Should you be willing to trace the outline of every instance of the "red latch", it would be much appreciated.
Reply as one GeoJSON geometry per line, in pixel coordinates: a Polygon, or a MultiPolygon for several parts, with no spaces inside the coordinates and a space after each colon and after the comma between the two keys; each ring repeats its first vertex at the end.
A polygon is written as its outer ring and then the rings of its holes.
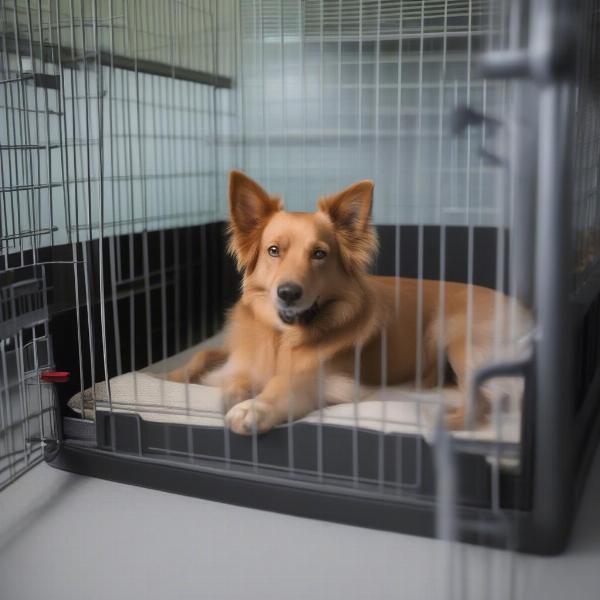
{"type": "Polygon", "coordinates": [[[61,383],[68,382],[70,378],[70,372],[66,371],[46,371],[41,373],[40,378],[43,382],[50,383],[61,383]]]}

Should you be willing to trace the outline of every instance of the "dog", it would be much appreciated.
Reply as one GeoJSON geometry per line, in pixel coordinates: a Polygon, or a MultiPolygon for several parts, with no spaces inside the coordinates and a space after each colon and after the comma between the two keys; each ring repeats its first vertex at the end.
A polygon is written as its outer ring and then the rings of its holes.
{"type": "MultiPolygon", "coordinates": [[[[266,192],[258,183],[236,170],[229,175],[229,249],[242,275],[242,294],[227,316],[224,347],[200,350],[187,364],[166,376],[171,380],[221,386],[227,427],[237,434],[265,433],[276,426],[301,417],[318,408],[319,397],[327,404],[356,401],[355,375],[364,387],[414,382],[418,389],[439,387],[449,401],[444,421],[449,429],[463,428],[468,410],[467,396],[474,371],[497,355],[499,348],[514,347],[512,339],[523,335],[531,319],[526,309],[506,296],[487,288],[456,283],[370,275],[368,271],[378,249],[378,241],[371,219],[374,185],[370,180],[360,181],[334,195],[320,199],[315,213],[285,212],[281,199],[266,192]],[[509,314],[517,324],[511,340],[505,339],[509,314]],[[498,332],[497,315],[505,319],[498,332]]],[[[479,424],[488,418],[495,391],[484,384],[477,397],[474,417],[479,424]]],[[[522,381],[513,379],[512,386],[499,392],[515,397],[522,393],[522,381]]]]}

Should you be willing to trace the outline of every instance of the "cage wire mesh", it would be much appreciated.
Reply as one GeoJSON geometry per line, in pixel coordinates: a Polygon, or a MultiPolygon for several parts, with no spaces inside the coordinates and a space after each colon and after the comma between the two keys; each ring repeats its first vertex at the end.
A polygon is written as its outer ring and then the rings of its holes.
{"type": "MultiPolygon", "coordinates": [[[[149,302],[150,291],[173,282],[173,265],[168,273],[163,260],[149,268],[146,243],[136,258],[133,248],[134,234],[222,220],[224,206],[216,199],[227,169],[227,150],[219,157],[214,148],[218,127],[229,128],[234,113],[228,96],[220,96],[220,86],[228,86],[232,62],[226,46],[217,54],[216,40],[227,5],[213,2],[188,3],[33,1],[0,3],[3,119],[0,128],[2,160],[2,412],[2,485],[41,457],[41,440],[58,437],[48,421],[53,387],[39,378],[44,371],[54,369],[48,324],[50,304],[55,316],[74,308],[78,332],[69,369],[78,374],[81,390],[108,375],[106,358],[96,363],[95,343],[102,346],[104,357],[110,352],[119,374],[123,367],[118,309],[128,295],[130,302],[141,285],[149,302]],[[104,304],[96,302],[111,293],[115,344],[107,347],[104,304]],[[105,257],[95,255],[99,238],[111,248],[105,257]],[[132,252],[125,261],[121,249],[132,244],[132,252]]],[[[167,242],[174,248],[186,234],[178,232],[167,241],[161,232],[156,241],[163,257],[167,242]]],[[[176,344],[186,344],[184,331],[176,344]]],[[[209,252],[205,238],[202,252],[209,252]]],[[[141,359],[151,363],[152,354],[141,359]]],[[[130,343],[137,334],[132,328],[130,343]]]]}
{"type": "Polygon", "coordinates": [[[52,386],[40,379],[40,374],[52,368],[52,351],[48,328],[47,291],[43,269],[36,269],[37,277],[4,285],[0,297],[1,310],[0,337],[0,369],[2,374],[0,424],[0,489],[12,482],[23,472],[43,459],[43,447],[47,438],[54,439],[56,428],[54,417],[54,395],[52,386]]]}
{"type": "Polygon", "coordinates": [[[485,49],[505,45],[507,9],[505,2],[318,2],[269,1],[241,3],[242,77],[241,85],[245,163],[249,172],[274,189],[282,190],[288,206],[312,211],[314,198],[358,179],[372,177],[378,186],[374,214],[375,223],[456,224],[483,224],[497,226],[501,204],[494,193],[499,170],[479,152],[493,142],[494,127],[470,128],[462,139],[449,136],[450,108],[465,105],[482,114],[503,115],[506,109],[505,82],[476,79],[472,73],[473,57],[485,49]]]}
{"type": "MultiPolygon", "coordinates": [[[[284,199],[287,210],[313,210],[316,198],[365,177],[377,182],[373,221],[386,233],[392,274],[453,280],[459,271],[467,284],[481,283],[510,295],[520,292],[508,268],[524,257],[514,235],[520,224],[514,208],[518,192],[508,167],[516,146],[513,98],[520,85],[474,76],[477,55],[521,43],[513,29],[520,2],[464,0],[388,0],[116,1],[0,0],[2,55],[2,263],[0,487],[40,457],[43,440],[58,438],[51,411],[55,390],[39,376],[54,367],[71,370],[73,400],[68,404],[85,421],[94,420],[106,435],[103,450],[145,454],[156,460],[215,467],[380,497],[401,498],[438,509],[438,533],[451,541],[460,522],[482,538],[492,529],[506,547],[512,544],[501,500],[503,472],[520,470],[520,413],[511,438],[497,396],[488,437],[449,434],[433,424],[426,409],[439,410],[439,389],[423,397],[418,372],[410,407],[416,417],[409,434],[388,443],[386,434],[407,432],[383,400],[370,414],[358,403],[329,423],[322,406],[306,422],[316,427],[311,441],[314,463],[302,459],[301,431],[291,422],[284,437],[274,435],[276,454],[268,456],[254,431],[247,448],[223,426],[222,406],[214,395],[198,406],[193,385],[186,384],[175,393],[157,373],[220,329],[232,282],[220,227],[227,217],[226,174],[231,167],[241,168],[284,199]],[[456,448],[491,465],[475,486],[491,508],[488,524],[458,515],[460,472],[468,468],[456,448]],[[349,435],[350,465],[343,473],[334,471],[336,449],[323,435],[331,423],[349,435]],[[140,415],[149,426],[144,446],[135,429],[119,428],[111,414],[140,415]],[[437,465],[437,483],[424,479],[424,461],[437,465]],[[466,233],[457,252],[454,233],[458,226],[466,233]],[[481,263],[481,230],[490,233],[481,263]],[[220,451],[206,449],[209,437],[220,451]],[[415,243],[405,257],[408,237],[415,243]],[[364,466],[367,446],[372,462],[364,466]]],[[[580,186],[575,222],[580,257],[585,257],[597,216],[594,206],[596,161],[588,146],[595,148],[595,75],[578,92],[582,129],[580,186]]],[[[507,313],[496,306],[494,356],[499,359],[517,327],[517,305],[513,301],[507,313]]],[[[597,24],[597,11],[590,2],[590,19],[597,24]]],[[[457,561],[448,569],[456,584],[457,561]]],[[[441,341],[437,368],[444,370],[441,341]]]]}

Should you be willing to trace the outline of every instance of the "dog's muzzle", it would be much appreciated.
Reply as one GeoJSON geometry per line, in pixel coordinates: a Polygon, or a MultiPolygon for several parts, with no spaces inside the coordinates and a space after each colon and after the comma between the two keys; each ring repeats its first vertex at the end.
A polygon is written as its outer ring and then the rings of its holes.
{"type": "Polygon", "coordinates": [[[318,313],[318,304],[316,300],[312,306],[304,311],[300,312],[291,308],[282,308],[278,310],[278,315],[282,322],[289,325],[295,324],[306,325],[310,323],[318,313]]]}

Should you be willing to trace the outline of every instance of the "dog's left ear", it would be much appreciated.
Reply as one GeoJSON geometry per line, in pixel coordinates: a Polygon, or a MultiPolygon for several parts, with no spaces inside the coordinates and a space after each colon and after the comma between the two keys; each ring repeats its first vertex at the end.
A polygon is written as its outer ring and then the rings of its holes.
{"type": "Polygon", "coordinates": [[[334,226],[337,236],[343,261],[350,270],[359,269],[366,270],[370,264],[378,247],[377,237],[371,222],[371,215],[374,185],[371,180],[363,180],[352,185],[338,193],[320,200],[318,204],[319,210],[325,213],[334,226]]]}

